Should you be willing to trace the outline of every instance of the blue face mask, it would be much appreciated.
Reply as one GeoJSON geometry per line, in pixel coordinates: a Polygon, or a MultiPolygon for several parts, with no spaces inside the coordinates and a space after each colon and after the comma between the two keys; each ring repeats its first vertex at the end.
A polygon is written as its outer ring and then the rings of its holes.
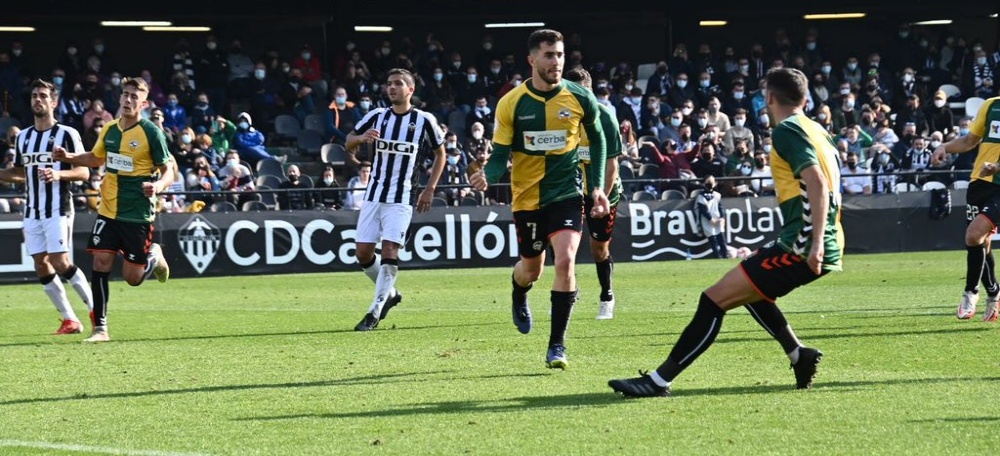
{"type": "Polygon", "coordinates": [[[342,96],[339,96],[335,97],[335,102],[339,105],[345,104],[346,102],[346,97],[342,96]]]}
{"type": "Polygon", "coordinates": [[[244,122],[240,122],[238,125],[239,128],[245,130],[249,128],[250,126],[248,122],[242,121],[244,122]]]}
{"type": "Polygon", "coordinates": [[[443,73],[434,73],[433,75],[433,79],[436,81],[441,81],[443,78],[443,73]]]}
{"type": "Polygon", "coordinates": [[[64,78],[60,76],[55,76],[57,77],[53,77],[53,84],[58,85],[62,85],[64,78]]]}
{"type": "Polygon", "coordinates": [[[178,102],[175,100],[168,100],[168,106],[173,107],[177,106],[178,102]]]}
{"type": "Polygon", "coordinates": [[[457,165],[459,161],[459,157],[457,156],[452,155],[447,157],[447,163],[452,166],[457,165]]]}

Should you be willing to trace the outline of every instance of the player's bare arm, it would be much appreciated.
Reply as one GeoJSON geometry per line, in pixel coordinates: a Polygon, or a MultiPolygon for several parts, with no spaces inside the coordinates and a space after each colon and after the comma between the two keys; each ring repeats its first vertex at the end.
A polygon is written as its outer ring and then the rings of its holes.
{"type": "Polygon", "coordinates": [[[367,143],[369,144],[380,137],[380,132],[375,129],[370,129],[359,135],[355,135],[354,133],[349,133],[345,142],[345,148],[348,150],[356,150],[358,146],[363,143],[367,143]]]}
{"type": "Polygon", "coordinates": [[[75,153],[66,151],[66,149],[62,147],[56,147],[52,157],[56,160],[75,165],[90,168],[96,168],[104,165],[105,161],[104,159],[98,157],[91,152],[79,152],[75,153]]]}
{"type": "Polygon", "coordinates": [[[71,182],[76,181],[83,181],[88,180],[90,175],[89,168],[81,166],[77,166],[69,170],[58,170],[51,168],[40,168],[38,172],[40,180],[47,183],[57,181],[71,182]]]}
{"type": "Polygon", "coordinates": [[[160,177],[156,181],[143,183],[143,189],[145,196],[150,197],[166,191],[174,181],[174,164],[172,159],[165,164],[157,167],[160,173],[160,177]]]}
{"type": "Polygon", "coordinates": [[[9,168],[0,170],[0,181],[4,181],[14,183],[23,183],[25,180],[25,167],[13,167],[9,168]]]}
{"type": "Polygon", "coordinates": [[[819,165],[812,165],[801,172],[802,178],[806,184],[808,200],[812,210],[811,216],[812,230],[812,244],[807,261],[811,270],[818,275],[822,272],[822,266],[825,253],[825,231],[830,204],[830,187],[819,165]]]}
{"type": "Polygon", "coordinates": [[[983,139],[979,136],[971,133],[964,136],[961,136],[951,141],[942,144],[936,148],[932,156],[931,160],[933,164],[942,164],[948,152],[954,154],[967,152],[978,146],[983,139]]]}
{"type": "Polygon", "coordinates": [[[430,178],[424,190],[419,194],[417,208],[418,212],[426,212],[430,210],[435,191],[436,191],[436,186],[440,179],[445,165],[446,155],[444,144],[434,150],[435,157],[432,165],[430,178]]]}

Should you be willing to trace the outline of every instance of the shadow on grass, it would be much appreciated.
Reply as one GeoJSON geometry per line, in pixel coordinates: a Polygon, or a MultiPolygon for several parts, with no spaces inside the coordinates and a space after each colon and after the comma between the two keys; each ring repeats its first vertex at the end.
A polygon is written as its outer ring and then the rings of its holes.
{"type": "Polygon", "coordinates": [[[912,423],[931,423],[954,422],[959,422],[963,423],[968,422],[1000,422],[1000,417],[952,417],[948,418],[934,418],[915,420],[908,420],[912,423]]]}
{"type": "MultiPolygon", "coordinates": [[[[354,329],[332,329],[330,330],[299,331],[260,333],[197,335],[173,337],[117,338],[112,338],[113,343],[157,342],[166,341],[191,341],[263,337],[305,336],[310,335],[355,333],[354,329]]],[[[445,328],[474,327],[485,327],[503,324],[504,323],[480,323],[422,326],[406,326],[383,328],[377,331],[415,331],[445,328]]],[[[80,343],[76,340],[70,340],[63,336],[55,336],[51,339],[39,340],[31,342],[0,343],[0,347],[34,346],[63,345],[68,339],[70,343],[80,343]]],[[[29,337],[44,337],[37,334],[29,337]]],[[[30,336],[17,336],[21,338],[30,336]]]]}
{"type": "MultiPolygon", "coordinates": [[[[493,401],[448,401],[424,404],[409,404],[399,408],[382,410],[369,410],[341,413],[313,413],[257,417],[235,418],[236,421],[271,421],[301,419],[336,419],[397,417],[406,416],[469,413],[523,412],[532,409],[570,409],[588,407],[604,407],[635,400],[624,398],[610,391],[602,393],[586,393],[555,396],[532,396],[493,401]]],[[[985,378],[955,377],[947,378],[905,379],[881,381],[833,382],[818,384],[816,390],[811,392],[803,391],[803,394],[846,391],[871,386],[930,384],[972,381],[1000,381],[1000,377],[985,378]]],[[[720,396],[783,393],[795,392],[794,385],[760,385],[756,386],[689,389],[675,390],[674,394],[677,399],[692,396],[720,396]]],[[[998,420],[995,418],[983,418],[983,420],[998,420]]]]}
{"type": "MultiPolygon", "coordinates": [[[[926,330],[866,332],[860,333],[810,334],[802,338],[808,344],[813,341],[819,340],[853,338],[858,337],[886,337],[909,336],[964,333],[994,331],[993,326],[980,326],[976,327],[954,328],[947,328],[931,330],[926,330]]],[[[759,337],[728,337],[726,332],[724,328],[720,334],[720,338],[713,343],[718,344],[723,344],[741,342],[754,342],[769,341],[774,340],[770,337],[763,336],[759,337]]],[[[652,347],[659,346],[672,346],[674,342],[662,343],[648,344],[652,347]]],[[[816,332],[832,328],[816,328],[816,332]]]]}
{"type": "Polygon", "coordinates": [[[434,371],[402,373],[366,376],[341,379],[306,382],[294,382],[263,384],[227,385],[161,390],[90,394],[83,393],[70,396],[16,399],[4,401],[0,401],[0,406],[57,402],[83,400],[93,400],[130,398],[200,393],[210,393],[236,391],[339,386],[380,385],[392,383],[411,383],[435,381],[449,381],[465,379],[492,379],[534,377],[553,375],[548,373],[520,373],[440,378],[433,377],[421,378],[427,376],[455,373],[455,369],[434,371]]]}

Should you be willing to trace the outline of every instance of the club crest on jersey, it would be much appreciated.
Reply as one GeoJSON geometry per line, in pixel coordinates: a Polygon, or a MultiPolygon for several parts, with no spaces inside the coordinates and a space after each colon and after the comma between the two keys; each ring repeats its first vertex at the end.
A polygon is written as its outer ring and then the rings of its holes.
{"type": "Polygon", "coordinates": [[[416,124],[412,122],[408,125],[408,131],[412,132],[416,130],[416,124]]]}
{"type": "Polygon", "coordinates": [[[132,140],[127,144],[133,149],[137,149],[139,146],[139,142],[136,140],[132,140]]]}
{"type": "Polygon", "coordinates": [[[532,247],[534,250],[539,252],[542,251],[543,247],[543,245],[542,241],[537,241],[533,243],[532,247]]]}
{"type": "Polygon", "coordinates": [[[1000,121],[995,120],[991,122],[988,136],[991,138],[1000,138],[1000,121]]]}
{"type": "Polygon", "coordinates": [[[178,240],[185,257],[196,271],[201,274],[205,271],[217,253],[222,239],[221,232],[219,228],[200,216],[196,215],[189,220],[178,232],[178,240]]]}
{"type": "Polygon", "coordinates": [[[560,120],[566,120],[570,118],[571,116],[571,112],[569,108],[562,108],[558,111],[557,115],[560,120]]]}

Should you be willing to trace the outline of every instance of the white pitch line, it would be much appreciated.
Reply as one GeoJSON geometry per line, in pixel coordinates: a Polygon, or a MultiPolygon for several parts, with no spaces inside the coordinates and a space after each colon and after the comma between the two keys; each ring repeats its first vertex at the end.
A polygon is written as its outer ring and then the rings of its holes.
{"type": "Polygon", "coordinates": [[[203,453],[189,453],[168,451],[148,450],[131,450],[118,448],[108,447],[53,443],[49,442],[40,442],[0,439],[0,447],[15,447],[82,452],[97,453],[117,455],[138,456],[207,456],[203,453]]]}

